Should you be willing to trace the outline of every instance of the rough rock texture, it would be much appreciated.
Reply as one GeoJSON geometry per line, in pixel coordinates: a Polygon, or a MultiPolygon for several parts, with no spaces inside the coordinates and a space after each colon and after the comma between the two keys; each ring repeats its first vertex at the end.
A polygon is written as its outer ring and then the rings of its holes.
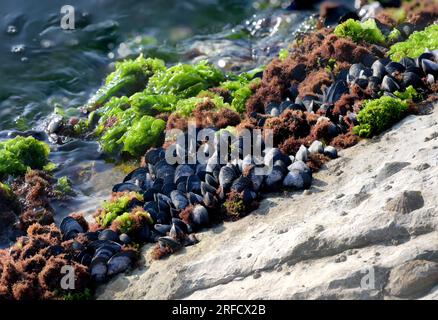
{"type": "Polygon", "coordinates": [[[290,193],[269,197],[262,202],[259,210],[245,218],[233,223],[226,223],[199,235],[201,242],[161,261],[150,261],[149,246],[144,248],[144,259],[141,263],[142,268],[134,270],[132,274],[119,276],[98,292],[100,299],[347,299],[389,299],[412,298],[438,299],[438,137],[438,108],[429,115],[410,116],[381,136],[361,143],[340,153],[341,157],[328,163],[325,169],[316,174],[310,193],[290,193]]]}

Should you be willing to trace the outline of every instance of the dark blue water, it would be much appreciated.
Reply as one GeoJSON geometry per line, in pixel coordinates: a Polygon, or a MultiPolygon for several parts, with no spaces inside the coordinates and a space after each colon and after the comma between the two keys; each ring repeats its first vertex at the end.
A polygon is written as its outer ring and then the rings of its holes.
{"type": "MultiPolygon", "coordinates": [[[[251,0],[165,0],[76,0],[72,2],[53,0],[36,1],[32,0],[0,0],[0,130],[13,128],[23,130],[31,128],[57,106],[66,109],[76,107],[84,103],[92,92],[99,86],[108,70],[108,65],[122,54],[120,43],[137,35],[153,37],[152,45],[156,55],[160,55],[160,48],[169,47],[182,40],[193,36],[218,32],[228,25],[237,24],[254,12],[251,0]],[[60,28],[61,6],[73,2],[75,10],[75,31],[66,31],[60,28]]],[[[171,57],[172,52],[167,49],[166,54],[171,57]]],[[[177,59],[176,54],[172,58],[177,59]]]]}

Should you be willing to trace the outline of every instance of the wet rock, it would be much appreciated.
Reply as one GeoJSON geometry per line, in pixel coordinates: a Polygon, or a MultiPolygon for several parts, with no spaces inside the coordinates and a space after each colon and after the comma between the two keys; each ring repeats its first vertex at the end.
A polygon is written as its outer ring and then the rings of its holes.
{"type": "Polygon", "coordinates": [[[284,187],[297,189],[301,189],[304,187],[304,183],[303,179],[302,174],[301,172],[295,169],[289,172],[284,179],[283,184],[284,187]]]}
{"type": "Polygon", "coordinates": [[[304,145],[301,145],[295,156],[295,159],[298,161],[307,162],[308,158],[309,151],[308,150],[304,145]]]}
{"type": "Polygon", "coordinates": [[[412,260],[414,261],[409,261],[392,269],[385,289],[390,295],[403,298],[414,298],[423,293],[425,293],[438,283],[438,263],[424,260],[412,260]]]}
{"type": "Polygon", "coordinates": [[[359,16],[347,6],[335,2],[331,2],[327,1],[322,4],[320,8],[320,16],[324,21],[325,26],[333,26],[346,20],[350,18],[353,19],[358,20],[359,16]]]}
{"type": "Polygon", "coordinates": [[[331,158],[332,159],[334,159],[338,157],[337,150],[332,146],[326,146],[324,149],[324,155],[325,155],[331,158]]]}
{"type": "Polygon", "coordinates": [[[309,167],[303,161],[299,160],[296,161],[288,167],[289,172],[290,171],[295,170],[301,171],[299,172],[304,172],[308,174],[311,174],[311,171],[309,167]]]}
{"type": "Polygon", "coordinates": [[[323,143],[317,140],[315,140],[310,146],[308,150],[311,153],[322,153],[324,152],[324,148],[323,143]]]}
{"type": "Polygon", "coordinates": [[[385,209],[389,211],[406,214],[421,208],[424,206],[424,200],[421,191],[405,191],[396,197],[392,199],[386,204],[385,209]]]}

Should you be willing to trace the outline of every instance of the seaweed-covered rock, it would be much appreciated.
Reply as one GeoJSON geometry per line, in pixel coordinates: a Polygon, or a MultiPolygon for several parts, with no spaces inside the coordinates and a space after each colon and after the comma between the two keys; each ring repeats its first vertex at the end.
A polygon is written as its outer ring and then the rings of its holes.
{"type": "Polygon", "coordinates": [[[17,175],[24,174],[28,168],[35,169],[42,169],[48,162],[48,157],[50,150],[48,145],[43,142],[39,141],[32,137],[24,137],[18,136],[12,139],[0,142],[0,178],[9,175],[17,175]]]}

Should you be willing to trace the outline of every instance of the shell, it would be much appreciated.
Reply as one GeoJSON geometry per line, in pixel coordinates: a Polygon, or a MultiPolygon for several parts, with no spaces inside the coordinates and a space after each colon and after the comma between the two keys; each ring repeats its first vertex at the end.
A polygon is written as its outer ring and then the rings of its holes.
{"type": "Polygon", "coordinates": [[[182,210],[186,208],[189,204],[189,202],[185,195],[181,192],[177,190],[173,190],[170,194],[171,199],[172,203],[177,210],[182,210]]]}
{"type": "Polygon", "coordinates": [[[189,192],[187,195],[187,197],[189,201],[190,204],[193,205],[198,204],[203,202],[203,198],[199,195],[192,192],[189,192]]]}
{"type": "Polygon", "coordinates": [[[178,249],[181,247],[181,243],[169,236],[166,236],[158,238],[158,242],[161,247],[167,247],[173,250],[177,250],[178,249]]]}
{"type": "Polygon", "coordinates": [[[380,81],[385,76],[387,72],[385,68],[385,66],[382,60],[380,59],[381,60],[376,60],[371,67],[373,72],[373,76],[379,79],[380,81]]]}
{"type": "Polygon", "coordinates": [[[396,62],[391,62],[387,64],[385,68],[386,72],[390,75],[394,75],[396,73],[401,73],[405,72],[406,68],[405,66],[400,63],[396,62]]]}
{"type": "Polygon", "coordinates": [[[425,74],[431,74],[435,77],[438,76],[438,63],[436,63],[433,61],[427,59],[423,59],[421,62],[421,67],[425,74]]]}
{"type": "Polygon", "coordinates": [[[143,225],[142,225],[140,229],[136,231],[135,237],[138,241],[142,242],[146,242],[149,241],[151,235],[151,231],[149,225],[145,224],[143,225]]]}
{"type": "Polygon", "coordinates": [[[132,241],[130,237],[126,233],[122,233],[119,237],[119,242],[125,245],[130,244],[132,241]]]}
{"type": "Polygon", "coordinates": [[[349,88],[347,84],[344,80],[339,80],[332,84],[325,93],[323,99],[323,103],[333,104],[340,99],[340,97],[344,94],[349,92],[349,88]]]}
{"type": "Polygon", "coordinates": [[[117,233],[110,229],[105,229],[100,232],[98,238],[100,240],[107,240],[116,242],[119,240],[119,236],[117,233]]]}
{"type": "Polygon", "coordinates": [[[193,209],[192,213],[191,214],[191,218],[194,225],[199,228],[207,226],[209,223],[209,215],[207,210],[204,206],[200,205],[196,205],[193,209]]]}
{"type": "Polygon", "coordinates": [[[232,183],[231,190],[235,191],[240,193],[241,192],[247,189],[250,189],[252,185],[250,179],[246,177],[239,177],[232,183]]]}
{"type": "Polygon", "coordinates": [[[147,151],[145,155],[145,161],[149,164],[154,165],[159,161],[163,159],[165,154],[163,149],[161,148],[152,148],[147,151]]]}
{"type": "Polygon", "coordinates": [[[142,191],[141,187],[133,183],[129,182],[123,182],[125,183],[120,183],[113,186],[112,192],[134,192],[141,193],[142,191]]]}
{"type": "Polygon", "coordinates": [[[415,88],[418,88],[423,86],[423,83],[421,79],[416,73],[410,72],[405,72],[403,76],[403,85],[407,87],[411,85],[415,88]]]}
{"type": "Polygon", "coordinates": [[[60,226],[60,230],[63,235],[63,240],[69,240],[74,238],[77,234],[85,232],[84,231],[84,230],[77,220],[69,216],[66,216],[61,222],[60,226]]]}
{"type": "Polygon", "coordinates": [[[271,171],[266,177],[265,180],[265,184],[268,189],[273,190],[277,190],[279,186],[280,186],[285,174],[283,168],[276,166],[274,166],[271,171]]]}
{"type": "Polygon", "coordinates": [[[218,201],[216,197],[211,193],[210,192],[206,192],[204,195],[203,199],[203,203],[208,207],[217,207],[218,203],[218,201]]]}
{"type": "Polygon", "coordinates": [[[123,251],[121,252],[116,254],[108,261],[107,266],[107,275],[110,276],[126,271],[132,264],[132,263],[135,258],[135,253],[132,251],[123,251]]]}
{"type": "Polygon", "coordinates": [[[187,234],[189,233],[189,229],[187,224],[183,221],[182,220],[177,218],[173,218],[172,220],[172,224],[174,224],[180,228],[183,232],[187,234]]]}
{"type": "Polygon", "coordinates": [[[178,225],[173,223],[169,232],[169,236],[176,239],[180,239],[185,237],[185,233],[184,232],[178,225]]]}
{"type": "Polygon", "coordinates": [[[219,183],[224,189],[228,189],[231,187],[232,183],[236,177],[236,174],[234,169],[229,166],[225,166],[221,168],[219,175],[219,183]]]}
{"type": "Polygon", "coordinates": [[[98,260],[93,259],[91,262],[90,268],[90,272],[91,276],[96,282],[100,283],[105,281],[108,269],[107,266],[107,261],[100,259],[96,259],[98,260]]]}
{"type": "Polygon", "coordinates": [[[193,192],[199,194],[201,193],[201,180],[198,175],[193,175],[187,178],[187,184],[186,188],[187,192],[193,192]]]}
{"type": "Polygon", "coordinates": [[[161,191],[161,193],[167,196],[170,196],[171,192],[177,189],[177,185],[175,183],[171,182],[172,183],[165,183],[162,188],[161,191]]]}
{"type": "Polygon", "coordinates": [[[392,78],[388,76],[384,76],[382,83],[382,88],[383,90],[391,93],[400,90],[400,87],[396,81],[392,78]]]}
{"type": "Polygon", "coordinates": [[[365,69],[365,67],[362,63],[352,64],[349,70],[349,76],[353,78],[354,79],[359,78],[361,74],[365,69]]]}
{"type": "Polygon", "coordinates": [[[158,233],[162,235],[166,235],[170,230],[171,229],[171,225],[163,224],[156,224],[155,223],[154,228],[158,233]]]}
{"type": "Polygon", "coordinates": [[[186,177],[188,177],[195,174],[195,170],[190,165],[186,164],[181,164],[176,167],[175,174],[175,183],[177,184],[183,179],[186,177]]]}
{"type": "Polygon", "coordinates": [[[212,175],[210,174],[206,174],[205,177],[205,182],[209,185],[214,188],[218,188],[219,187],[219,183],[216,178],[212,175]]]}

